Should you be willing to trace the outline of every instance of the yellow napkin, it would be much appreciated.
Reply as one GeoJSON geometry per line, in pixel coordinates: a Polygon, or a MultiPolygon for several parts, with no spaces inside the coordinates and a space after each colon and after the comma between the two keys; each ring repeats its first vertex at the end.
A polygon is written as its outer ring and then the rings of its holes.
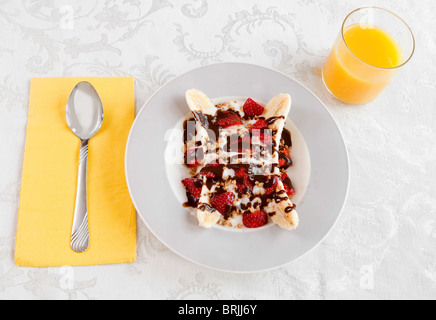
{"type": "Polygon", "coordinates": [[[134,78],[36,78],[31,81],[29,109],[23,167],[16,240],[15,261],[18,266],[38,267],[75,266],[126,263],[136,261],[136,213],[128,192],[124,170],[124,155],[129,132],[134,119],[134,78]],[[77,183],[80,141],[70,130],[66,122],[66,103],[73,88],[79,81],[87,81],[94,85],[101,98],[104,110],[104,122],[99,132],[90,140],[88,158],[88,213],[90,238],[89,249],[83,253],[76,253],[70,247],[70,241],[77,183]]]}

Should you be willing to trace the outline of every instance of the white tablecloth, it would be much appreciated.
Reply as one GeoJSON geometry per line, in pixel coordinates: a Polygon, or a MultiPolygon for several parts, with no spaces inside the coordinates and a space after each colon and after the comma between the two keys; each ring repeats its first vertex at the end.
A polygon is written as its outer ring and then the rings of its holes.
{"type": "Polygon", "coordinates": [[[320,78],[320,70],[345,16],[354,9],[368,4],[368,1],[312,0],[101,0],[56,1],[52,0],[1,0],[0,8],[0,299],[338,299],[436,299],[436,35],[436,1],[378,0],[377,5],[394,11],[409,23],[416,37],[417,51],[413,59],[377,101],[364,106],[350,106],[339,103],[326,92],[320,78]],[[138,261],[132,264],[70,268],[20,268],[14,265],[13,257],[28,104],[30,78],[50,76],[134,76],[136,80],[136,98],[138,111],[152,93],[176,76],[203,65],[226,61],[248,62],[280,70],[305,84],[319,96],[333,114],[343,133],[350,154],[351,178],[350,193],[341,220],[321,245],[301,259],[274,271],[243,275],[223,273],[201,267],[184,260],[161,244],[138,219],[138,261]]]}

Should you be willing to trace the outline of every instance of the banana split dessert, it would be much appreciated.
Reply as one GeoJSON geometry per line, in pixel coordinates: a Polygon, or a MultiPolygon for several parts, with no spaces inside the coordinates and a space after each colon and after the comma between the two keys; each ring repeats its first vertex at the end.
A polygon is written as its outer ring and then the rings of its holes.
{"type": "Polygon", "coordinates": [[[292,164],[290,153],[292,146],[291,134],[284,127],[291,105],[291,97],[287,94],[279,94],[265,105],[250,99],[228,99],[215,105],[205,93],[195,89],[186,92],[186,100],[193,116],[184,122],[184,162],[190,169],[191,176],[182,181],[187,195],[185,206],[193,208],[199,225],[204,228],[210,228],[217,224],[237,228],[259,228],[273,222],[281,228],[288,230],[295,230],[299,223],[296,207],[291,200],[295,191],[286,171],[292,164]]]}

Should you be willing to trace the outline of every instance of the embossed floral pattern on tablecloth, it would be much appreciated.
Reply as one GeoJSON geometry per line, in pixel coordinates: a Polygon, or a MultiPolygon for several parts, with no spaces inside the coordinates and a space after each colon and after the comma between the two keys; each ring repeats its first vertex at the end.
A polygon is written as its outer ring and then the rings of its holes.
{"type": "Polygon", "coordinates": [[[67,1],[41,0],[2,0],[0,4],[0,137],[2,153],[0,162],[0,298],[53,299],[147,298],[152,299],[300,299],[369,298],[373,299],[416,298],[436,298],[436,132],[436,43],[434,14],[436,5],[433,1],[383,0],[376,4],[394,11],[407,20],[416,35],[417,50],[414,58],[379,99],[367,106],[351,107],[339,103],[326,92],[320,79],[321,67],[347,13],[368,3],[364,1],[314,0],[144,0],[67,1]],[[15,267],[13,260],[14,242],[19,196],[30,78],[52,76],[135,76],[137,111],[153,92],[178,75],[203,65],[227,61],[249,62],[276,69],[297,79],[314,91],[329,108],[341,128],[350,154],[351,174],[350,194],[341,219],[333,231],[319,247],[301,259],[277,270],[258,274],[238,275],[216,272],[185,261],[167,249],[140,223],[138,228],[138,261],[132,264],[100,267],[27,269],[15,267]]]}

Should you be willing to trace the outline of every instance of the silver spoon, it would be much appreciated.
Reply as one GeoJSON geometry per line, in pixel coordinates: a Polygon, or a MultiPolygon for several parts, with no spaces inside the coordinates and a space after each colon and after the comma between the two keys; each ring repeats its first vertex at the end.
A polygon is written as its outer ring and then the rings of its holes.
{"type": "Polygon", "coordinates": [[[86,251],[89,246],[88,211],[87,208],[87,172],[88,144],[90,139],[98,132],[102,125],[103,121],[103,108],[101,100],[95,88],[89,82],[79,82],[73,90],[67,103],[66,110],[66,120],[69,127],[76,136],[80,139],[81,143],[79,161],[78,178],[75,207],[72,231],[71,236],[71,248],[76,252],[80,253],[86,251]]]}

